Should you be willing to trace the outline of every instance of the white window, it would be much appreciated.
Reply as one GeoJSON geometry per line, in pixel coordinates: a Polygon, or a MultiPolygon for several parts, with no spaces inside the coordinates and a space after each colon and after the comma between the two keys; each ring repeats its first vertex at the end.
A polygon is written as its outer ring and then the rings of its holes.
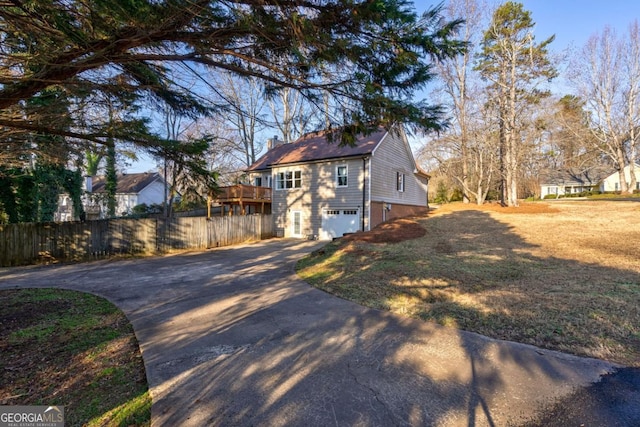
{"type": "Polygon", "coordinates": [[[301,188],[301,173],[300,169],[295,171],[281,172],[277,174],[276,179],[276,187],[278,190],[287,189],[297,188],[301,188]]]}
{"type": "Polygon", "coordinates": [[[405,190],[405,174],[400,172],[397,172],[397,191],[402,192],[406,191],[405,190]]]}
{"type": "Polygon", "coordinates": [[[337,186],[340,187],[347,187],[348,185],[348,179],[347,177],[348,173],[348,169],[346,165],[341,165],[336,167],[337,186]]]}
{"type": "Polygon", "coordinates": [[[254,178],[254,186],[259,187],[263,186],[262,185],[262,177],[258,177],[260,176],[254,178]]]}

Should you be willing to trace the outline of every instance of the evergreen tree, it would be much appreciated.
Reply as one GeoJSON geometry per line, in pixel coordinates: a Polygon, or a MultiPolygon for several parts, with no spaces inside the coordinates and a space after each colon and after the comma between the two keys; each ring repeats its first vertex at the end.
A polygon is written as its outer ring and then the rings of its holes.
{"type": "MultiPolygon", "coordinates": [[[[135,96],[149,108],[166,104],[179,113],[194,116],[221,109],[225,105],[207,104],[186,82],[189,66],[196,74],[204,67],[228,71],[237,76],[256,77],[272,89],[291,87],[322,109],[324,96],[329,93],[334,101],[331,113],[343,143],[353,142],[355,133],[398,122],[438,130],[442,125],[442,109],[413,98],[433,77],[433,60],[456,55],[465,45],[452,39],[459,21],[445,22],[438,7],[418,17],[407,0],[352,1],[340,0],[283,1],[277,0],[224,2],[199,0],[165,0],[77,1],[15,0],[0,8],[0,39],[4,42],[0,59],[0,138],[15,147],[37,132],[106,144],[108,138],[130,141],[158,155],[163,155],[164,141],[141,124],[141,112],[114,127],[98,122],[79,127],[80,116],[93,107],[87,100],[135,96]],[[17,112],[19,104],[52,87],[62,88],[75,105],[65,113],[45,107],[38,109],[38,121],[26,120],[17,112]]],[[[172,144],[173,149],[181,149],[181,144],[172,144]]],[[[7,149],[3,154],[18,152],[7,149]]]]}
{"type": "Polygon", "coordinates": [[[523,4],[514,2],[506,2],[495,11],[489,29],[485,31],[482,43],[482,49],[477,67],[483,77],[491,83],[489,90],[493,91],[499,125],[499,153],[501,184],[501,202],[509,206],[518,206],[518,180],[521,157],[522,135],[524,127],[518,118],[528,116],[522,113],[528,105],[538,102],[541,97],[549,96],[548,92],[538,89],[538,85],[542,80],[549,81],[558,74],[548,58],[547,46],[554,40],[554,35],[537,44],[533,34],[534,22],[529,11],[524,10],[523,4]]]}

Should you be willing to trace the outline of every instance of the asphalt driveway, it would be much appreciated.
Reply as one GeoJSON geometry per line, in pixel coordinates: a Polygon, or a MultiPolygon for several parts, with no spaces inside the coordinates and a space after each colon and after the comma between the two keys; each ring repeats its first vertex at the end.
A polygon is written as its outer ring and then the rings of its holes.
{"type": "Polygon", "coordinates": [[[0,288],[27,287],[58,287],[86,291],[108,298],[125,312],[132,324],[141,346],[153,402],[151,423],[155,426],[326,426],[330,425],[353,426],[501,426],[525,422],[544,406],[570,395],[574,389],[590,384],[615,368],[611,364],[488,338],[368,309],[326,294],[297,279],[294,270],[295,261],[322,243],[278,239],[247,245],[170,256],[45,267],[0,269],[0,288]]]}

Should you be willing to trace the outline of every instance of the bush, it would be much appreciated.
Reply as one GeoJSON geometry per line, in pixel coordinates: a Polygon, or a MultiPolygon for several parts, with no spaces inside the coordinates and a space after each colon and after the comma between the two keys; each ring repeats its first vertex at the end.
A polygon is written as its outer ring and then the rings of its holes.
{"type": "Polygon", "coordinates": [[[463,199],[463,193],[461,189],[459,188],[455,188],[452,192],[452,193],[449,200],[453,202],[462,201],[463,199]]]}
{"type": "Polygon", "coordinates": [[[128,216],[139,218],[143,218],[148,217],[151,215],[157,215],[163,213],[163,206],[160,204],[154,204],[148,205],[144,203],[134,206],[130,215],[128,216]]]}
{"type": "Polygon", "coordinates": [[[440,204],[449,202],[449,199],[447,195],[447,188],[445,182],[441,180],[438,183],[436,191],[435,203],[439,203],[440,204]]]}

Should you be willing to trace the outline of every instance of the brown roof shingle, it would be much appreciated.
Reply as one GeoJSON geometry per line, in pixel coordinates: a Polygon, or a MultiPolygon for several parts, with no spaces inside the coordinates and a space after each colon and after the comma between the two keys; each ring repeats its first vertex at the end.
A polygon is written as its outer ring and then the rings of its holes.
{"type": "Polygon", "coordinates": [[[309,162],[328,159],[363,156],[371,154],[376,147],[387,133],[383,128],[369,135],[359,135],[354,145],[342,145],[337,142],[329,142],[324,133],[313,133],[304,136],[292,143],[279,145],[271,149],[247,169],[247,171],[254,171],[267,169],[275,165],[309,162]]]}

